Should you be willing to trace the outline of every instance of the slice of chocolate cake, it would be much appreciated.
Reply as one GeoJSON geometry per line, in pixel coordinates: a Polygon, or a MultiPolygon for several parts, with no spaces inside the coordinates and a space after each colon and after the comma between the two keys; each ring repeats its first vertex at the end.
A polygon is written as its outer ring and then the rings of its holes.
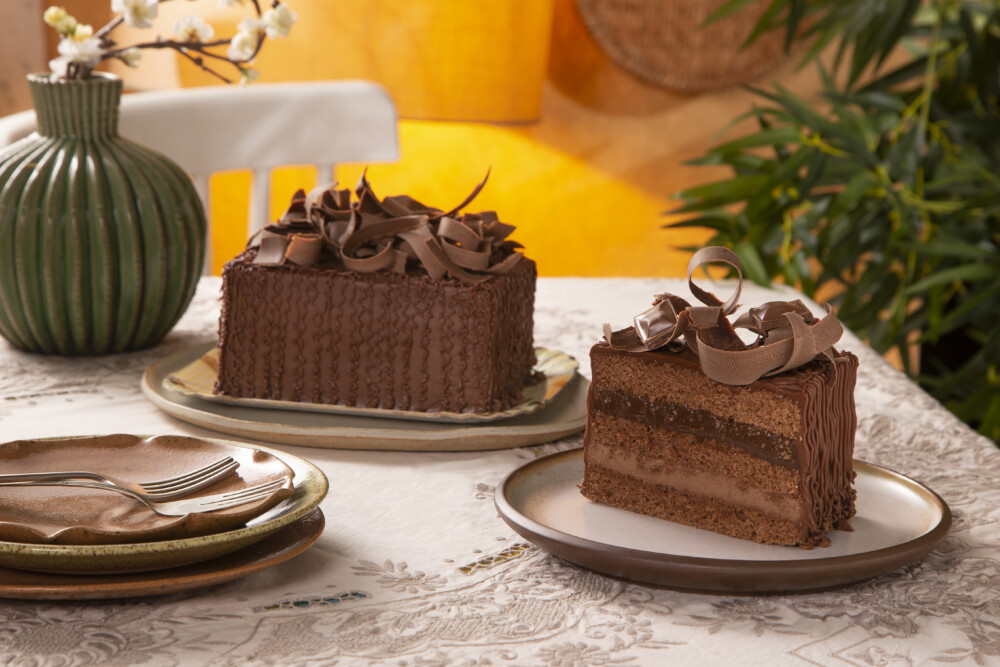
{"type": "Polygon", "coordinates": [[[447,213],[403,196],[378,200],[363,176],[353,202],[350,191],[321,187],[307,195],[300,190],[282,219],[251,241],[249,249],[224,266],[219,342],[220,360],[215,393],[237,397],[412,411],[499,412],[521,402],[524,386],[534,378],[533,313],[536,265],[516,250],[521,246],[506,239],[514,227],[501,223],[492,212],[458,215],[482,186],[456,208],[447,213]]]}
{"type": "MultiPolygon", "coordinates": [[[[726,305],[692,285],[692,291],[710,306],[693,308],[677,296],[661,295],[651,310],[638,317],[635,328],[612,333],[591,349],[592,375],[584,446],[585,470],[581,493],[598,502],[756,542],[805,547],[829,544],[825,533],[855,514],[852,459],[856,420],[853,395],[857,368],[857,357],[830,348],[841,330],[832,315],[817,321],[799,302],[766,304],[736,322],[758,333],[759,341],[747,346],[736,336],[724,313],[736,309],[735,297],[726,305]],[[642,342],[659,336],[648,349],[642,342]]],[[[713,250],[692,260],[694,268],[702,261],[725,261],[739,268],[735,255],[713,250]]]]}

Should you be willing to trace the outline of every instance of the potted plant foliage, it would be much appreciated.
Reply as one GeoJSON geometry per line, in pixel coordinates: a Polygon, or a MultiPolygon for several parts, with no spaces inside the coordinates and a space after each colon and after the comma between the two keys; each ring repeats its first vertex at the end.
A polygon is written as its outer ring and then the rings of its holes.
{"type": "MultiPolygon", "coordinates": [[[[756,91],[763,101],[751,113],[759,128],[751,134],[711,148],[693,164],[730,166],[733,176],[678,193],[690,218],[670,226],[705,226],[715,231],[711,243],[728,245],[738,253],[748,276],[762,284],[778,278],[811,296],[820,290],[836,305],[842,321],[881,352],[898,347],[905,369],[954,413],[987,436],[1000,443],[1000,66],[1000,3],[975,0],[768,0],[768,8],[747,41],[769,30],[785,30],[786,46],[804,43],[804,62],[819,69],[823,84],[822,98],[813,104],[780,87],[756,91]],[[833,65],[822,64],[829,54],[833,65]]],[[[739,10],[753,0],[729,0],[716,14],[717,18],[739,10]]]]}

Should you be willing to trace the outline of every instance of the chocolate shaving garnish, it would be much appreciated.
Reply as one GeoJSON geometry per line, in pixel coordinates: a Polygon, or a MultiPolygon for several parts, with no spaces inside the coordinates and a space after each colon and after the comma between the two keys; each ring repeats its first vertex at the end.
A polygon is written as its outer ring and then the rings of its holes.
{"type": "Polygon", "coordinates": [[[254,264],[279,265],[289,262],[304,266],[324,265],[359,272],[390,271],[405,273],[409,264],[419,265],[434,281],[449,276],[467,282],[480,282],[510,271],[524,255],[516,251],[522,245],[507,239],[515,228],[499,221],[495,212],[468,213],[455,217],[482,191],[490,172],[462,203],[447,213],[404,195],[378,199],[373,191],[364,171],[355,189],[356,200],[352,202],[350,189],[337,189],[336,184],[314,188],[308,194],[301,190],[296,192],[288,208],[279,220],[252,237],[247,247],[259,247],[254,264]]]}
{"type": "Polygon", "coordinates": [[[491,172],[491,168],[489,168],[481,183],[479,183],[465,200],[457,206],[448,212],[441,215],[441,217],[452,217],[473,201],[483,189],[488,179],[491,172]]]}
{"type": "Polygon", "coordinates": [[[635,317],[633,327],[612,332],[610,325],[604,324],[604,339],[616,349],[638,352],[663,348],[675,352],[687,347],[697,355],[702,371],[712,380],[731,385],[747,385],[762,377],[781,373],[804,365],[816,358],[832,359],[832,346],[842,336],[843,328],[830,306],[825,306],[827,314],[818,320],[800,300],[766,303],[750,309],[731,324],[728,318],[738,307],[737,302],[742,290],[742,274],[739,259],[731,250],[723,247],[709,247],[696,252],[688,264],[688,280],[691,291],[706,306],[692,306],[683,298],[669,294],[656,295],[653,306],[635,317]],[[738,288],[725,303],[693,283],[692,276],[698,266],[710,262],[724,262],[737,270],[738,288]],[[759,336],[756,341],[747,346],[736,333],[735,328],[746,328],[759,336]]]}

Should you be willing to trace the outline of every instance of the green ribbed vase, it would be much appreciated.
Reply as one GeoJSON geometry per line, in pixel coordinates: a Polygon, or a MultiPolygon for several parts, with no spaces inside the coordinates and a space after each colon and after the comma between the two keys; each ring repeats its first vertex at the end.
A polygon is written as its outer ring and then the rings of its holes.
{"type": "Polygon", "coordinates": [[[106,354],[149,347],[159,342],[176,323],[190,303],[203,265],[206,232],[205,211],[188,175],[164,155],[117,135],[118,111],[122,89],[121,79],[99,74],[85,80],[61,80],[38,74],[28,76],[38,121],[38,132],[0,151],[0,335],[22,350],[61,355],[106,354]]]}

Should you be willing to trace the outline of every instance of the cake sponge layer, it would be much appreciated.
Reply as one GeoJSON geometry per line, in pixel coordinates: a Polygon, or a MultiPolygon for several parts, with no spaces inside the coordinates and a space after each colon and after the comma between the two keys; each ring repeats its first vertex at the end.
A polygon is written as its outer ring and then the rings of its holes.
{"type": "Polygon", "coordinates": [[[682,493],[662,486],[641,481],[631,476],[595,466],[589,473],[584,485],[584,495],[595,501],[623,509],[755,542],[792,546],[806,543],[807,534],[800,523],[776,518],[768,513],[724,503],[703,495],[682,493]]]}
{"type": "Polygon", "coordinates": [[[764,379],[755,387],[726,385],[710,380],[697,368],[697,361],[687,355],[653,353],[637,354],[607,349],[592,356],[592,371],[595,378],[599,378],[600,389],[643,398],[647,401],[683,405],[692,410],[705,411],[734,422],[747,421],[750,416],[754,424],[778,436],[793,438],[800,435],[801,419],[799,406],[780,391],[768,391],[775,382],[764,379]]]}

